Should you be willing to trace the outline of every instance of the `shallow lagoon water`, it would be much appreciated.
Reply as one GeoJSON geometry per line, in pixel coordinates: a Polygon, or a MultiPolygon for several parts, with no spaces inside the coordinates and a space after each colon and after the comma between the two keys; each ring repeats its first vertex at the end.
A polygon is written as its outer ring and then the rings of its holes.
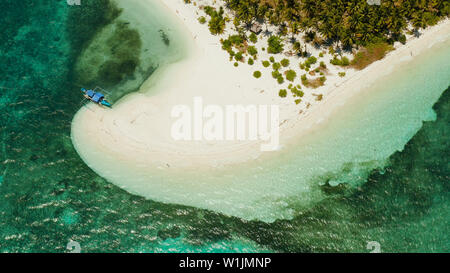
{"type": "MultiPolygon", "coordinates": [[[[85,166],[72,147],[70,139],[70,122],[79,105],[71,103],[78,98],[78,87],[72,86],[71,69],[75,60],[69,53],[71,41],[61,35],[66,29],[63,20],[70,11],[63,1],[55,7],[54,3],[26,1],[3,1],[6,8],[5,20],[15,21],[16,25],[10,24],[2,36],[0,47],[7,61],[0,65],[1,77],[1,109],[0,123],[2,152],[0,156],[0,169],[3,179],[0,189],[0,252],[63,252],[70,239],[80,243],[83,252],[103,251],[110,252],[202,251],[209,252],[258,251],[262,250],[315,252],[328,251],[366,251],[367,241],[379,241],[382,251],[448,251],[449,188],[448,179],[450,175],[447,158],[449,138],[449,91],[444,92],[435,106],[436,120],[427,122],[403,149],[390,157],[385,170],[374,170],[356,191],[346,194],[326,187],[328,197],[289,220],[280,220],[270,223],[244,220],[210,211],[177,205],[163,204],[132,195],[107,182],[85,166]],[[21,17],[16,14],[18,5],[22,6],[21,17]],[[65,93],[64,97],[58,96],[62,89],[65,93]]],[[[414,134],[422,120],[417,119],[410,133],[405,135],[405,140],[414,134]]],[[[447,52],[441,58],[449,57],[447,52]]]]}

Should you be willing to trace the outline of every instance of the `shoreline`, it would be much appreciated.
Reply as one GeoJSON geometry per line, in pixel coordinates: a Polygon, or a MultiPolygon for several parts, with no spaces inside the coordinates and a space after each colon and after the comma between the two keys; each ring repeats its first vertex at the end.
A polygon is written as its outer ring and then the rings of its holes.
{"type": "MultiPolygon", "coordinates": [[[[417,56],[435,45],[450,40],[450,19],[445,19],[436,25],[427,29],[420,37],[408,40],[406,44],[401,46],[390,52],[382,59],[372,63],[364,69],[358,71],[350,77],[345,79],[342,83],[338,84],[335,89],[328,93],[323,102],[318,104],[303,117],[303,121],[309,121],[309,125],[317,124],[322,122],[324,117],[330,116],[333,112],[344,106],[347,100],[368,88],[373,82],[378,81],[391,73],[392,71],[400,69],[405,66],[417,56]],[[317,115],[313,116],[314,112],[323,114],[322,118],[317,115]],[[338,98],[339,94],[343,96],[338,98]],[[387,65],[388,69],[384,69],[387,65]]],[[[300,125],[293,129],[293,136],[300,134],[304,127],[300,125]]]]}
{"type": "MultiPolygon", "coordinates": [[[[337,133],[324,128],[336,121],[327,122],[336,114],[347,111],[338,111],[365,91],[367,86],[408,64],[413,60],[408,49],[413,50],[417,56],[439,40],[448,41],[450,33],[449,19],[425,31],[422,36],[391,52],[383,59],[359,71],[354,71],[336,87],[328,82],[320,89],[325,99],[307,108],[305,104],[298,105],[277,95],[279,86],[268,74],[259,79],[252,78],[251,72],[259,68],[241,65],[237,68],[228,62],[228,54],[220,48],[219,38],[211,35],[207,27],[197,22],[195,11],[181,1],[170,0],[171,5],[164,3],[179,19],[187,33],[193,33],[191,42],[197,45],[187,58],[159,69],[141,86],[141,92],[129,94],[110,109],[95,108],[93,112],[83,108],[75,116],[72,125],[72,141],[78,153],[88,166],[109,181],[129,192],[160,202],[186,205],[209,209],[250,220],[257,219],[269,222],[282,218],[291,218],[297,210],[326,197],[317,182],[325,175],[338,184],[347,175],[352,175],[351,186],[356,186],[370,170],[384,166],[384,162],[389,155],[402,148],[418,125],[414,124],[414,129],[408,128],[408,134],[396,132],[392,135],[402,139],[387,139],[393,142],[381,151],[364,151],[365,147],[380,138],[358,143],[355,148],[348,143],[339,143],[340,139],[331,139],[332,144],[321,140],[334,137],[337,133]],[[260,152],[260,141],[174,141],[170,135],[170,127],[174,121],[169,113],[173,105],[180,104],[191,105],[194,96],[202,96],[205,104],[276,104],[280,105],[280,139],[283,146],[278,152],[260,152]],[[351,162],[351,172],[340,179],[336,173],[351,162]],[[356,150],[343,154],[349,147],[356,150]]],[[[422,111],[419,116],[420,124],[424,119],[422,111]]],[[[386,145],[380,142],[375,145],[386,145]]]]}
{"type": "MultiPolygon", "coordinates": [[[[374,81],[392,71],[396,65],[401,64],[410,60],[409,51],[413,50],[416,55],[429,46],[431,39],[436,43],[444,38],[435,37],[450,32],[450,20],[445,20],[425,31],[422,36],[391,52],[384,58],[359,71],[354,71],[340,83],[327,83],[323,88],[324,100],[309,106],[295,105],[291,100],[281,99],[273,89],[277,87],[270,77],[255,79],[250,72],[259,68],[245,66],[237,69],[228,63],[226,52],[221,49],[216,37],[210,34],[206,26],[199,24],[194,16],[188,17],[191,7],[180,1],[172,0],[171,3],[161,2],[165,8],[174,14],[189,32],[192,40],[187,42],[187,46],[191,48],[187,57],[178,62],[166,65],[163,69],[159,68],[141,87],[140,92],[131,94],[119,101],[112,110],[97,109],[92,113],[81,110],[93,122],[79,121],[79,112],[75,118],[76,123],[84,123],[85,127],[77,130],[93,132],[90,135],[103,140],[98,145],[106,148],[119,142],[129,148],[122,150],[123,154],[134,154],[149,159],[141,161],[160,168],[168,165],[175,168],[186,169],[207,169],[242,163],[265,155],[259,148],[262,141],[191,141],[174,141],[170,135],[170,126],[175,121],[170,115],[171,108],[177,104],[192,105],[192,97],[201,96],[206,103],[221,105],[252,104],[270,105],[275,104],[280,106],[280,145],[284,146],[295,141],[301,135],[305,134],[318,123],[322,122],[349,99],[374,81]],[[230,83],[220,87],[215,84],[225,77],[230,83]],[[102,129],[98,130],[96,121],[102,121],[102,129]],[[158,129],[148,129],[147,123],[158,129]],[[216,71],[220,71],[224,76],[217,75],[216,71]],[[390,69],[382,69],[386,64],[390,69]],[[358,81],[365,76],[364,82],[358,81]],[[149,150],[146,155],[142,150],[149,150]],[[137,122],[141,125],[131,126],[137,122]],[[157,112],[159,116],[151,116],[157,112]],[[212,65],[210,59],[215,60],[212,65]]],[[[276,151],[268,153],[276,154],[276,151]]]]}

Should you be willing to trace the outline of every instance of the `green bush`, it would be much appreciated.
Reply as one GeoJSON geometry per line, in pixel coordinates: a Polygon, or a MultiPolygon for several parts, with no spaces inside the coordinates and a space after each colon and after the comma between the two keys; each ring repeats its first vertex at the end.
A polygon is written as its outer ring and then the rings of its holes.
{"type": "Polygon", "coordinates": [[[210,16],[212,17],[213,16],[217,13],[214,7],[210,6],[205,6],[204,9],[205,13],[210,16]]]}
{"type": "Polygon", "coordinates": [[[255,71],[253,74],[254,77],[256,78],[260,78],[262,74],[260,71],[255,71]]]}
{"type": "Polygon", "coordinates": [[[236,35],[232,35],[228,37],[228,40],[234,45],[242,45],[244,43],[245,39],[241,35],[235,34],[236,35]]]}
{"type": "Polygon", "coordinates": [[[281,77],[281,73],[278,71],[276,70],[272,72],[272,77],[275,79],[277,79],[280,75],[281,77]]]}
{"type": "Polygon", "coordinates": [[[284,81],[284,79],[282,75],[280,74],[277,78],[277,82],[280,84],[282,84],[284,81]]]}
{"type": "Polygon", "coordinates": [[[301,70],[305,69],[305,65],[302,63],[299,64],[300,69],[303,69],[301,70]]]}
{"type": "Polygon", "coordinates": [[[272,68],[275,70],[279,70],[281,67],[280,63],[277,62],[272,64],[272,68]]]}
{"type": "Polygon", "coordinates": [[[255,56],[258,52],[256,48],[257,47],[251,46],[250,45],[247,49],[247,51],[251,56],[255,56]]]}
{"type": "MultiPolygon", "coordinates": [[[[245,40],[244,39],[241,35],[232,35],[225,39],[221,39],[222,49],[226,50],[229,54],[232,60],[232,58],[237,54],[233,51],[233,47],[235,47],[237,49],[242,48],[245,40]]],[[[240,55],[242,55],[242,53],[237,56],[239,62],[240,61],[243,60],[242,59],[240,55]]]]}
{"type": "Polygon", "coordinates": [[[222,45],[222,49],[227,50],[227,51],[232,49],[233,44],[232,43],[230,39],[224,39],[226,40],[221,40],[222,45]]]}
{"type": "Polygon", "coordinates": [[[350,64],[350,60],[345,56],[341,58],[342,62],[343,67],[344,66],[348,66],[350,64]]]}
{"type": "Polygon", "coordinates": [[[239,52],[235,54],[234,57],[236,61],[242,61],[243,57],[243,56],[242,52],[239,52]]]}
{"type": "Polygon", "coordinates": [[[301,76],[301,80],[304,85],[305,85],[309,82],[308,81],[306,74],[304,74],[301,76]]]}
{"type": "Polygon", "coordinates": [[[270,62],[268,61],[262,61],[262,65],[265,67],[269,67],[270,66],[270,62]]]}
{"type": "Polygon", "coordinates": [[[312,66],[311,65],[316,63],[317,62],[317,58],[313,56],[309,57],[305,62],[305,65],[308,67],[312,66]]]}
{"type": "Polygon", "coordinates": [[[296,76],[297,76],[295,71],[293,70],[288,70],[286,73],[286,79],[292,82],[292,80],[293,82],[296,76]]]}
{"type": "Polygon", "coordinates": [[[206,18],[203,16],[202,16],[198,18],[198,20],[200,24],[205,24],[206,22],[206,18]]]}
{"type": "Polygon", "coordinates": [[[331,64],[336,65],[342,66],[346,66],[350,65],[350,63],[349,59],[345,56],[340,59],[338,59],[335,55],[334,58],[331,60],[330,61],[331,64]]]}
{"type": "Polygon", "coordinates": [[[251,58],[248,59],[248,64],[251,65],[255,64],[254,63],[254,60],[251,58]]]}
{"type": "Polygon", "coordinates": [[[268,45],[267,52],[272,54],[276,54],[281,52],[284,50],[282,40],[279,36],[270,36],[268,40],[268,45]]]}
{"type": "Polygon", "coordinates": [[[344,72],[340,72],[337,74],[341,77],[343,77],[347,74],[344,72]]]}
{"type": "Polygon", "coordinates": [[[304,92],[302,91],[298,88],[295,88],[295,87],[291,89],[292,94],[296,97],[302,97],[304,96],[304,92]]]}
{"type": "Polygon", "coordinates": [[[323,57],[324,56],[323,52],[320,52],[319,55],[319,57],[323,57]]]}
{"type": "Polygon", "coordinates": [[[258,39],[257,40],[257,35],[255,33],[251,33],[249,36],[249,40],[253,43],[256,43],[258,39]]]}
{"type": "Polygon", "coordinates": [[[280,62],[283,67],[285,67],[289,66],[290,62],[289,60],[285,58],[286,59],[282,59],[281,62],[280,62]]]}
{"type": "Polygon", "coordinates": [[[234,65],[236,67],[238,67],[238,62],[235,62],[234,65]]]}
{"type": "Polygon", "coordinates": [[[297,104],[301,103],[302,100],[300,99],[296,99],[295,102],[297,104]]]}
{"type": "Polygon", "coordinates": [[[327,67],[325,63],[322,61],[320,63],[320,67],[324,68],[325,69],[327,67]]]}
{"type": "Polygon", "coordinates": [[[287,92],[286,89],[280,89],[279,92],[279,96],[283,98],[287,96],[287,92]]]}
{"type": "MultiPolygon", "coordinates": [[[[428,11],[423,13],[423,18],[427,25],[431,25],[432,26],[436,24],[440,19],[438,15],[434,12],[433,12],[428,11]]],[[[450,13],[450,4],[444,4],[445,8],[443,9],[443,13],[447,15],[447,17],[450,13]]],[[[447,3],[449,2],[447,1],[443,1],[447,3]]]]}
{"type": "Polygon", "coordinates": [[[223,17],[219,16],[214,16],[216,17],[211,17],[211,19],[208,24],[210,32],[214,35],[221,34],[224,32],[225,26],[225,21],[223,17]]]}
{"type": "Polygon", "coordinates": [[[342,65],[342,61],[335,56],[334,58],[330,60],[330,63],[334,65],[340,65],[338,66],[342,65]]]}
{"type": "Polygon", "coordinates": [[[399,37],[399,42],[403,44],[407,43],[406,42],[406,36],[403,34],[402,33],[399,37]]]}
{"type": "Polygon", "coordinates": [[[270,62],[274,63],[275,61],[274,57],[272,56],[269,58],[270,62]]]}
{"type": "Polygon", "coordinates": [[[210,32],[214,35],[221,34],[224,32],[225,28],[225,19],[223,16],[224,12],[224,8],[220,7],[218,12],[214,7],[209,6],[205,6],[204,9],[205,13],[211,17],[210,21],[209,21],[208,25],[210,32]]]}

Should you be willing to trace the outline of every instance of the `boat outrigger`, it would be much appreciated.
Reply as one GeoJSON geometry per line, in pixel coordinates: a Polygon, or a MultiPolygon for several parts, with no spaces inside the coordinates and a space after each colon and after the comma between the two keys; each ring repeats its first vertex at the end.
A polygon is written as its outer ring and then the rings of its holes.
{"type": "Polygon", "coordinates": [[[102,93],[95,91],[98,88],[96,88],[93,90],[86,90],[85,88],[81,88],[81,92],[82,92],[84,97],[89,100],[99,105],[105,106],[111,108],[112,106],[112,104],[107,101],[102,93]]]}

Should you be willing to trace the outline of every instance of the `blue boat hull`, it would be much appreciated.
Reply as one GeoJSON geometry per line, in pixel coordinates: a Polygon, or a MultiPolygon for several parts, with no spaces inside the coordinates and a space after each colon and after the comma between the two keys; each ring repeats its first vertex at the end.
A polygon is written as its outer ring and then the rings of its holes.
{"type": "Polygon", "coordinates": [[[108,101],[104,100],[103,99],[100,103],[101,105],[111,108],[112,106],[108,101]]]}

